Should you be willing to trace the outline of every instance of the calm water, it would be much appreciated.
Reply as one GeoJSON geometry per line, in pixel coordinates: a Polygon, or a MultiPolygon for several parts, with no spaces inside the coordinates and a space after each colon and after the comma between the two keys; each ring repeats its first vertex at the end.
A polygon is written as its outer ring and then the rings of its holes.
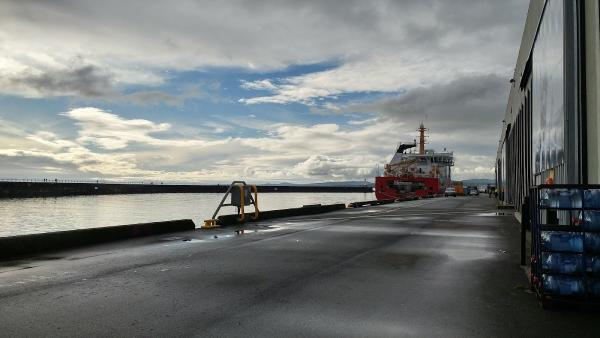
{"type": "MultiPolygon", "coordinates": [[[[197,194],[160,194],[118,195],[15,199],[0,199],[0,237],[24,234],[116,225],[189,218],[193,219],[198,227],[202,224],[203,220],[211,217],[223,194],[199,193],[197,194]]],[[[267,210],[297,207],[307,204],[349,203],[349,202],[375,199],[374,193],[264,193],[259,195],[259,210],[267,210]]],[[[235,213],[236,209],[232,207],[223,207],[219,215],[235,213]]],[[[248,210],[254,210],[251,205],[248,210]]]]}

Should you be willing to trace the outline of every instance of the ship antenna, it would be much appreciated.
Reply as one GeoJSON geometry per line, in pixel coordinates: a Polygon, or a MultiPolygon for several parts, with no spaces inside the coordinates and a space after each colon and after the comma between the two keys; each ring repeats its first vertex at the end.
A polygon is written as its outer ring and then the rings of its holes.
{"type": "Polygon", "coordinates": [[[425,153],[425,130],[426,132],[427,128],[425,128],[423,123],[422,120],[418,129],[419,133],[419,153],[420,155],[424,155],[425,153]]]}

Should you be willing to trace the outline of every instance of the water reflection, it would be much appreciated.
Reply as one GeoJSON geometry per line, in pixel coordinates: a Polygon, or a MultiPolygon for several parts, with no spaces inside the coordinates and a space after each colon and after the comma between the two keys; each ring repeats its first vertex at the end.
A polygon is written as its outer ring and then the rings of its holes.
{"type": "MultiPolygon", "coordinates": [[[[15,199],[0,199],[0,237],[24,234],[116,225],[188,218],[192,218],[198,227],[204,219],[210,218],[223,194],[200,193],[196,194],[155,194],[133,195],[78,196],[70,197],[15,199]]],[[[375,199],[374,193],[264,193],[259,195],[259,208],[265,210],[299,207],[303,205],[319,203],[323,204],[340,203],[375,199]]],[[[221,214],[233,213],[236,209],[223,207],[221,214]]]]}

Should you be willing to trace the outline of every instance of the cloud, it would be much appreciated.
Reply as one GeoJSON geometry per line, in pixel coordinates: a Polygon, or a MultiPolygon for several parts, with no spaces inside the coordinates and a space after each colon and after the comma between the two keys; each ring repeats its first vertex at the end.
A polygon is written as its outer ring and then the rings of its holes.
{"type": "Polygon", "coordinates": [[[270,80],[264,79],[266,80],[247,81],[243,80],[240,86],[245,89],[250,90],[259,90],[276,91],[278,90],[278,86],[274,85],[270,80]]]}
{"type": "Polygon", "coordinates": [[[0,117],[0,137],[4,136],[13,137],[23,137],[27,135],[22,126],[20,126],[4,118],[0,117]]]}
{"type": "Polygon", "coordinates": [[[398,135],[397,125],[385,124],[374,122],[361,128],[345,129],[336,124],[318,124],[312,125],[278,124],[269,133],[262,136],[219,139],[181,138],[167,138],[165,134],[173,125],[142,119],[126,119],[114,113],[107,112],[97,108],[89,107],[74,109],[61,114],[73,121],[78,129],[76,139],[67,139],[47,130],[29,134],[26,138],[30,143],[13,146],[0,146],[0,155],[21,163],[39,163],[41,173],[52,167],[52,174],[56,174],[56,168],[63,168],[64,172],[79,176],[83,173],[122,180],[134,178],[139,179],[198,181],[228,181],[244,176],[253,180],[266,181],[280,179],[301,181],[359,179],[370,176],[376,164],[390,157],[390,149],[381,146],[398,135]]]}
{"type": "MultiPolygon", "coordinates": [[[[27,149],[0,149],[0,156],[5,156],[11,158],[10,162],[17,163],[54,163],[53,167],[61,167],[64,172],[74,171],[74,170],[85,173],[102,173],[110,175],[111,172],[126,175],[134,172],[135,167],[134,160],[136,155],[130,154],[103,154],[95,153],[81,146],[75,146],[69,148],[50,151],[35,148],[27,149]]],[[[42,166],[37,168],[40,174],[46,172],[42,166]]],[[[65,143],[70,141],[63,140],[65,143]]],[[[7,168],[2,169],[7,171],[7,168]]]]}
{"type": "MultiPolygon", "coordinates": [[[[121,94],[124,85],[132,83],[144,83],[144,76],[137,76],[124,80],[118,79],[116,75],[107,70],[87,63],[79,57],[65,65],[57,65],[45,63],[28,66],[21,65],[12,71],[8,68],[3,68],[0,61],[0,94],[19,95],[29,98],[38,98],[64,96],[107,102],[125,102],[143,106],[161,104],[171,106],[180,106],[187,100],[193,98],[204,98],[208,95],[197,85],[185,86],[181,93],[173,94],[158,90],[140,90],[127,94],[121,94]]],[[[144,84],[149,85],[159,84],[161,80],[154,79],[144,84]]],[[[126,71],[127,75],[135,72],[126,71]]]]}
{"type": "MultiPolygon", "coordinates": [[[[495,154],[499,129],[499,124],[504,112],[509,84],[507,80],[499,75],[492,74],[460,77],[448,83],[416,88],[405,93],[368,102],[341,104],[337,106],[335,110],[328,110],[330,114],[364,114],[377,116],[380,121],[390,121],[396,123],[402,123],[413,131],[409,137],[400,141],[409,141],[414,138],[414,130],[422,120],[429,129],[428,147],[439,149],[445,148],[456,151],[457,154],[495,154]]],[[[361,121],[349,120],[350,125],[369,123],[371,119],[361,121]]],[[[486,161],[484,167],[488,168],[493,167],[492,161],[486,161]]],[[[467,163],[459,161],[461,168],[467,168],[467,163]]],[[[468,165],[481,166],[481,163],[473,162],[468,165]]],[[[328,111],[320,108],[319,113],[323,114],[328,111]]]]}
{"type": "Polygon", "coordinates": [[[362,125],[369,124],[377,122],[377,118],[370,118],[372,119],[354,120],[349,120],[347,123],[350,125],[362,125]]]}
{"type": "Polygon", "coordinates": [[[486,130],[497,130],[499,118],[504,111],[509,84],[507,79],[497,74],[487,74],[458,77],[448,83],[416,88],[398,96],[390,97],[367,103],[351,104],[339,108],[342,112],[360,113],[376,113],[387,118],[416,125],[422,120],[427,120],[427,124],[439,132],[451,133],[459,131],[464,132],[486,130]]]}
{"type": "Polygon", "coordinates": [[[70,178],[77,177],[77,165],[57,161],[47,156],[42,155],[38,156],[33,155],[27,152],[12,151],[5,149],[0,149],[0,162],[3,164],[0,170],[0,174],[4,178],[43,178],[47,175],[54,174],[69,173],[70,178]]]}
{"type": "Polygon", "coordinates": [[[113,94],[113,85],[114,79],[110,73],[92,65],[77,65],[75,66],[63,67],[56,69],[35,69],[28,67],[25,69],[8,75],[6,71],[0,68],[1,81],[0,79],[1,92],[13,94],[21,94],[27,97],[35,98],[51,96],[72,96],[74,95],[86,98],[93,98],[102,97],[113,94]]]}
{"type": "MultiPolygon", "coordinates": [[[[388,163],[398,140],[412,139],[414,135],[414,126],[390,119],[372,118],[367,122],[346,127],[331,123],[306,125],[292,124],[272,124],[271,132],[258,136],[220,139],[180,138],[167,137],[166,133],[175,126],[142,119],[126,119],[114,113],[110,113],[97,108],[88,107],[74,109],[63,114],[75,123],[79,132],[74,140],[49,131],[38,131],[25,137],[28,142],[11,146],[4,144],[0,147],[0,155],[23,167],[33,168],[38,164],[39,175],[77,177],[95,177],[122,180],[153,180],[195,182],[225,182],[241,178],[257,182],[280,180],[306,182],[337,180],[358,180],[373,178],[377,164],[388,163]]],[[[489,176],[493,158],[478,155],[467,149],[458,156],[456,176],[462,178],[489,176]]],[[[1,168],[0,174],[6,177],[15,170],[15,166],[1,168]]]]}
{"type": "Polygon", "coordinates": [[[250,138],[240,139],[241,143],[247,146],[258,148],[255,157],[239,159],[241,164],[255,169],[260,162],[264,168],[260,167],[254,172],[271,168],[270,174],[274,176],[272,168],[279,168],[279,176],[304,180],[322,180],[361,179],[371,177],[377,164],[389,161],[392,155],[396,139],[402,132],[400,123],[383,123],[377,122],[359,128],[347,129],[335,124],[320,124],[304,126],[298,125],[281,125],[275,128],[268,136],[257,138],[250,138]]]}
{"type": "MultiPolygon", "coordinates": [[[[394,144],[399,141],[410,141],[415,138],[415,129],[422,120],[430,130],[428,148],[453,150],[457,155],[455,174],[458,178],[493,177],[493,156],[485,156],[480,154],[495,154],[499,123],[506,104],[506,97],[509,85],[505,77],[495,74],[459,76],[446,83],[414,88],[404,93],[368,102],[337,104],[334,109],[320,108],[320,114],[365,114],[378,117],[359,120],[350,120],[347,124],[360,128],[355,132],[341,131],[338,125],[320,125],[309,128],[277,129],[278,136],[285,138],[285,146],[290,148],[307,146],[300,140],[312,140],[329,148],[336,144],[344,144],[346,152],[358,156],[366,149],[374,154],[380,154],[381,163],[387,162],[381,150],[384,144],[394,144]],[[371,140],[376,147],[367,147],[361,140],[371,140]],[[396,128],[396,135],[389,133],[390,127],[396,128]],[[353,149],[352,144],[358,144],[358,149],[353,149]],[[379,130],[384,137],[375,134],[379,130]]],[[[316,161],[328,164],[322,169],[335,168],[335,163],[344,163],[352,168],[349,163],[331,161],[327,162],[322,158],[313,158],[304,168],[304,172],[318,173],[307,169],[316,161]]]]}
{"type": "Polygon", "coordinates": [[[319,177],[341,179],[353,178],[354,179],[359,178],[373,177],[376,173],[375,167],[365,167],[363,163],[358,163],[350,158],[339,158],[322,155],[313,155],[304,161],[296,165],[293,170],[297,173],[309,177],[319,177]]]}
{"type": "Polygon", "coordinates": [[[140,91],[130,94],[123,96],[123,100],[128,101],[134,103],[138,105],[151,105],[162,104],[174,106],[180,106],[185,102],[185,97],[173,95],[165,92],[159,91],[153,91],[140,91]]]}
{"type": "Polygon", "coordinates": [[[177,94],[173,94],[158,90],[141,90],[128,94],[122,95],[118,97],[111,97],[110,100],[127,102],[142,106],[155,105],[163,105],[180,107],[184,104],[186,100],[192,99],[209,98],[214,102],[218,101],[217,94],[209,95],[197,85],[188,86],[190,85],[184,87],[182,92],[177,94]]]}
{"type": "Polygon", "coordinates": [[[61,177],[108,178],[121,181],[136,180],[160,180],[183,181],[196,181],[200,179],[219,180],[218,171],[200,169],[187,171],[175,170],[163,170],[155,168],[146,169],[140,159],[140,154],[129,152],[113,152],[103,153],[91,150],[82,145],[63,139],[56,139],[54,135],[45,135],[51,137],[52,141],[45,140],[43,137],[31,138],[39,142],[41,146],[48,146],[42,149],[33,147],[28,149],[0,148],[0,159],[4,158],[9,165],[0,168],[0,173],[5,177],[23,177],[29,173],[33,177],[49,176],[54,177],[61,177]],[[68,145],[68,147],[57,147],[52,143],[68,145]]]}
{"type": "Polygon", "coordinates": [[[339,66],[332,69],[283,78],[269,78],[243,83],[244,89],[267,91],[268,95],[262,93],[258,96],[242,98],[240,102],[247,104],[271,103],[284,104],[295,102],[311,105],[320,105],[316,100],[326,98],[336,99],[338,95],[350,93],[397,93],[422,87],[447,84],[458,78],[484,74],[502,74],[510,78],[527,4],[523,1],[500,2],[480,1],[462,1],[458,2],[422,1],[418,4],[409,0],[393,5],[386,3],[397,20],[393,25],[385,20],[390,17],[380,12],[381,8],[375,5],[367,13],[379,19],[372,30],[385,27],[385,34],[370,37],[382,44],[370,50],[355,48],[357,54],[343,56],[339,66]]]}
{"type": "Polygon", "coordinates": [[[59,150],[66,148],[77,147],[76,143],[72,141],[61,139],[55,134],[51,132],[45,131],[40,131],[26,137],[26,138],[30,140],[51,148],[59,150]]]}
{"type": "MultiPolygon", "coordinates": [[[[113,150],[125,148],[134,143],[165,147],[205,146],[209,142],[199,139],[166,139],[153,136],[153,134],[169,131],[172,126],[168,123],[155,123],[151,121],[143,119],[125,119],[115,114],[107,112],[97,108],[89,107],[84,108],[77,108],[61,114],[74,120],[79,128],[77,141],[81,144],[93,144],[101,148],[109,150],[113,150]]],[[[213,141],[217,143],[222,141],[213,141]]]]}
{"type": "Polygon", "coordinates": [[[240,99],[240,102],[248,104],[271,103],[283,104],[297,102],[314,106],[316,98],[331,98],[341,94],[354,93],[367,93],[371,92],[388,93],[402,92],[424,86],[447,83],[455,77],[463,77],[476,72],[482,72],[487,73],[507,70],[482,60],[464,64],[464,60],[452,60],[448,57],[435,62],[423,62],[418,55],[405,55],[413,53],[407,52],[401,57],[394,55],[373,57],[362,60],[348,62],[334,69],[276,80],[260,80],[250,83],[242,84],[245,89],[260,89],[270,91],[271,95],[240,99]],[[265,82],[271,86],[264,85],[265,82]]]}
{"type": "Polygon", "coordinates": [[[125,148],[132,142],[137,142],[146,143],[151,142],[155,139],[149,134],[163,131],[167,131],[171,128],[170,124],[166,123],[157,124],[147,120],[139,119],[127,120],[116,115],[97,108],[89,107],[84,108],[77,108],[61,114],[74,120],[79,127],[79,136],[77,141],[83,144],[89,143],[94,144],[102,148],[111,150],[125,148]]]}
{"type": "Polygon", "coordinates": [[[472,154],[458,153],[455,160],[457,164],[453,169],[453,176],[462,179],[485,178],[493,178],[495,173],[494,163],[495,159],[495,156],[471,155],[472,154]]]}
{"type": "MultiPolygon", "coordinates": [[[[384,0],[372,2],[356,0],[310,1],[241,1],[218,2],[183,0],[174,5],[141,1],[23,1],[9,0],[0,2],[0,94],[36,98],[68,96],[70,104],[124,103],[142,106],[166,105],[182,107],[188,98],[205,95],[204,90],[192,93],[162,89],[164,84],[178,86],[176,72],[194,70],[199,78],[220,66],[250,75],[247,82],[236,79],[244,91],[242,104],[303,103],[319,114],[351,115],[353,120],[346,126],[341,119],[317,117],[333,123],[308,122],[304,115],[282,122],[265,121],[264,115],[242,119],[228,126],[220,119],[200,122],[206,129],[181,132],[190,120],[128,119],[106,109],[80,108],[66,112],[60,124],[73,123],[77,137],[51,123],[9,132],[2,121],[0,150],[13,159],[44,158],[39,168],[58,168],[113,177],[165,177],[190,180],[210,179],[227,180],[247,174],[258,179],[318,180],[359,177],[379,163],[387,163],[397,141],[414,139],[414,126],[427,115],[426,122],[431,129],[430,147],[455,149],[461,156],[456,166],[461,175],[476,175],[489,171],[488,160],[477,156],[494,153],[498,124],[506,103],[506,79],[510,78],[519,43],[528,2],[524,0],[455,0],[384,0]],[[218,134],[244,128],[256,128],[254,136],[215,139],[218,134]],[[354,93],[367,93],[361,102],[351,102],[354,93]],[[319,64],[328,67],[292,67],[319,64]]],[[[244,107],[243,115],[257,111],[258,107],[244,107]]]]}
{"type": "Polygon", "coordinates": [[[74,92],[86,96],[98,96],[102,88],[93,85],[78,92],[71,84],[81,77],[100,83],[110,81],[120,84],[158,84],[169,77],[162,70],[190,70],[211,67],[234,67],[257,71],[284,69],[291,65],[337,61],[340,66],[334,69],[303,76],[280,79],[263,79],[245,84],[246,88],[272,91],[274,97],[247,98],[246,103],[273,102],[309,102],[311,98],[352,91],[381,91],[390,92],[443,78],[447,81],[454,76],[453,72],[512,69],[527,7],[527,0],[488,1],[400,1],[384,0],[373,2],[355,1],[253,1],[251,5],[241,0],[223,3],[188,1],[180,1],[176,7],[166,3],[149,4],[144,1],[105,1],[101,3],[93,1],[26,2],[9,0],[0,3],[0,73],[6,75],[32,68],[36,72],[21,73],[13,89],[23,95],[51,95],[55,92],[74,92]],[[85,60],[93,68],[69,69],[69,64],[75,57],[85,60]],[[47,90],[48,84],[59,89],[47,90]]]}

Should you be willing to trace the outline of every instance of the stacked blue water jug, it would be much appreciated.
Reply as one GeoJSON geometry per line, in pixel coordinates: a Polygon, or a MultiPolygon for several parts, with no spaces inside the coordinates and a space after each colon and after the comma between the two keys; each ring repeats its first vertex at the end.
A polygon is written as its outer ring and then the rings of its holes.
{"type": "Polygon", "coordinates": [[[600,189],[544,189],[540,201],[540,206],[559,209],[572,210],[577,214],[577,224],[581,229],[570,227],[564,231],[541,231],[540,237],[542,274],[541,282],[545,293],[566,296],[583,296],[587,294],[594,297],[600,297],[600,189]]]}

